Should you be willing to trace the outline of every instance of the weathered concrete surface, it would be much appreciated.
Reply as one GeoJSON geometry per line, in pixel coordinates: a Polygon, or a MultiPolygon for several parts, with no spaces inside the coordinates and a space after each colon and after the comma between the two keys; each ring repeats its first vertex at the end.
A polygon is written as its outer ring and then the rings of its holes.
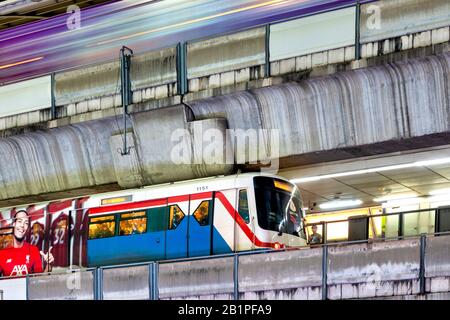
{"type": "Polygon", "coordinates": [[[149,293],[150,292],[149,287],[149,266],[137,266],[133,267],[123,268],[103,269],[103,300],[131,300],[144,299],[148,300],[150,298],[149,293]]]}
{"type": "Polygon", "coordinates": [[[117,131],[117,125],[114,119],[107,119],[68,126],[46,131],[37,131],[0,140],[0,157],[2,161],[0,168],[0,199],[5,199],[80,188],[96,185],[101,185],[115,182],[113,164],[108,144],[106,143],[111,135],[117,131]]]}
{"type": "Polygon", "coordinates": [[[30,277],[28,283],[28,300],[94,300],[94,280],[93,271],[78,271],[74,273],[51,275],[46,275],[35,277],[30,277]]]}
{"type": "Polygon", "coordinates": [[[257,65],[264,64],[265,60],[265,28],[258,28],[236,33],[187,44],[187,74],[189,79],[235,70],[257,65]]]}
{"type": "Polygon", "coordinates": [[[426,252],[427,252],[425,261],[426,267],[426,277],[450,276],[450,236],[439,236],[437,237],[431,237],[427,238],[426,248],[426,252]]]}
{"type": "MultiPolygon", "coordinates": [[[[311,154],[316,155],[316,160],[344,156],[360,156],[400,150],[399,145],[410,149],[448,143],[450,120],[450,91],[448,86],[450,67],[450,53],[444,54],[356,70],[232,94],[224,96],[189,102],[193,115],[183,115],[176,107],[133,114],[133,142],[136,147],[133,161],[112,156],[121,145],[119,138],[110,138],[121,132],[121,121],[111,119],[90,121],[45,131],[32,132],[0,140],[0,154],[4,163],[0,168],[0,200],[81,188],[121,183],[126,187],[185,179],[231,171],[232,165],[213,165],[206,168],[198,151],[205,146],[195,149],[193,118],[203,121],[205,128],[216,128],[226,137],[226,129],[278,129],[280,139],[279,156],[284,159],[304,158],[311,154]],[[166,165],[168,160],[173,160],[171,154],[177,143],[192,160],[200,159],[197,166],[182,165],[176,166],[166,165]],[[175,129],[185,129],[186,135],[171,141],[175,129]],[[164,168],[163,172],[155,170],[156,167],[164,168]]],[[[266,138],[260,145],[271,147],[270,141],[266,138]]],[[[224,145],[222,150],[228,150],[230,146],[224,145]]]]}
{"type": "Polygon", "coordinates": [[[446,0],[382,0],[361,5],[361,40],[363,43],[392,38],[402,35],[435,29],[449,25],[450,17],[450,2],[446,0]]]}
{"type": "Polygon", "coordinates": [[[232,295],[234,289],[233,274],[233,267],[234,261],[233,257],[227,257],[214,259],[160,264],[159,269],[159,295],[160,299],[200,298],[206,299],[210,299],[214,297],[218,299],[229,299],[232,295]]]}
{"type": "MultiPolygon", "coordinates": [[[[115,61],[70,71],[55,74],[55,97],[57,105],[67,105],[82,101],[93,100],[89,102],[96,105],[97,110],[120,105],[120,92],[121,88],[120,77],[120,61],[115,61]],[[101,96],[106,98],[100,100],[101,96]]],[[[146,89],[176,82],[176,60],[174,48],[169,48],[156,51],[137,55],[132,58],[130,77],[132,81],[132,90],[136,91],[144,88],[146,89]]],[[[77,108],[82,108],[82,105],[78,105],[77,108]]],[[[150,89],[148,94],[151,95],[150,89]]]]}
{"type": "MultiPolygon", "coordinates": [[[[179,105],[150,112],[136,113],[132,115],[134,131],[134,139],[135,151],[143,174],[135,183],[129,182],[125,187],[138,186],[191,179],[195,177],[203,177],[231,173],[234,163],[226,164],[223,159],[219,159],[217,163],[203,156],[207,145],[212,144],[204,139],[204,133],[209,129],[215,130],[223,139],[214,143],[224,156],[233,152],[230,144],[222,143],[226,141],[227,119],[210,119],[199,122],[193,122],[193,116],[190,110],[183,105],[179,105]]],[[[138,172],[138,168],[133,168],[132,173],[138,172]]]]}
{"type": "Polygon", "coordinates": [[[44,131],[37,131],[0,139],[0,155],[2,162],[0,169],[0,203],[5,206],[21,201],[21,197],[35,198],[29,202],[42,201],[40,195],[67,191],[66,198],[93,192],[96,188],[100,189],[107,185],[119,185],[123,188],[230,173],[234,165],[233,160],[228,165],[221,159],[202,157],[205,151],[212,147],[224,155],[233,155],[231,144],[222,142],[227,141],[227,119],[209,119],[196,122],[186,106],[181,105],[169,108],[134,114],[128,126],[133,131],[126,136],[132,147],[130,156],[119,155],[122,145],[123,121],[113,118],[90,121],[44,131]],[[220,138],[216,141],[207,138],[204,133],[211,129],[220,138]],[[176,130],[181,131],[175,137],[176,130]]]}
{"type": "Polygon", "coordinates": [[[368,145],[383,142],[381,146],[390,141],[400,141],[404,139],[421,137],[448,132],[450,125],[449,119],[450,93],[448,86],[450,67],[450,54],[445,54],[351,71],[310,79],[213,98],[189,102],[197,119],[203,119],[220,114],[228,119],[230,128],[251,129],[277,129],[280,134],[280,156],[285,157],[321,151],[368,145]]]}
{"type": "Polygon", "coordinates": [[[420,255],[419,240],[414,239],[368,244],[363,244],[329,248],[329,257],[327,277],[328,289],[328,297],[331,299],[341,299],[410,294],[419,293],[418,281],[420,264],[420,255]]]}
{"type": "Polygon", "coordinates": [[[282,289],[288,289],[306,287],[313,287],[320,286],[322,282],[322,248],[315,248],[307,250],[280,252],[271,254],[267,254],[243,256],[239,258],[239,289],[241,293],[251,291],[255,292],[282,289]]]}

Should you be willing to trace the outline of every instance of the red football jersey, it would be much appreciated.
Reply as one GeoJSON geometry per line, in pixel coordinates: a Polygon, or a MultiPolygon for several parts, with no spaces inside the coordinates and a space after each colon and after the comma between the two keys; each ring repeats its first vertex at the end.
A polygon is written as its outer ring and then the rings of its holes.
{"type": "Polygon", "coordinates": [[[41,256],[37,247],[26,242],[25,241],[21,248],[9,248],[0,250],[0,273],[4,276],[22,276],[31,273],[39,273],[43,272],[41,256]]]}
{"type": "Polygon", "coordinates": [[[65,213],[61,213],[53,222],[51,226],[51,242],[50,246],[53,246],[52,253],[55,259],[53,266],[57,266],[62,267],[68,266],[68,231],[67,227],[68,217],[65,213]]]}

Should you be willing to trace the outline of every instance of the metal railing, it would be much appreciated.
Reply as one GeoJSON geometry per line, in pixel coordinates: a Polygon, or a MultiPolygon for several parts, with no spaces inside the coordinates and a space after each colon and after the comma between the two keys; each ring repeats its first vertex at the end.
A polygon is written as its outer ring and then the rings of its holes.
{"type": "MultiPolygon", "coordinates": [[[[298,248],[283,248],[278,250],[270,249],[262,249],[255,251],[250,251],[222,254],[212,256],[192,257],[177,259],[158,261],[152,261],[136,263],[70,270],[65,272],[60,272],[56,271],[51,273],[37,274],[26,275],[26,284],[27,298],[29,298],[28,288],[31,278],[52,275],[70,274],[78,271],[93,272],[93,298],[101,301],[104,297],[103,274],[104,270],[142,266],[148,266],[148,295],[149,299],[156,300],[160,299],[159,267],[162,265],[196,261],[205,261],[223,258],[232,258],[233,262],[232,273],[233,289],[230,293],[233,299],[239,300],[241,292],[239,286],[239,280],[240,258],[249,255],[274,254],[290,251],[300,250],[321,249],[322,260],[321,264],[322,274],[321,288],[322,294],[322,299],[328,299],[329,292],[328,287],[331,283],[328,279],[330,258],[329,255],[329,248],[339,246],[359,245],[361,244],[410,239],[420,239],[419,244],[419,267],[418,277],[420,294],[426,294],[426,274],[425,265],[427,253],[427,238],[432,237],[450,235],[450,231],[446,231],[435,230],[434,232],[406,235],[400,232],[395,236],[389,237],[367,237],[363,239],[349,240],[348,238],[340,241],[328,241],[326,230],[331,230],[333,224],[352,221],[352,218],[344,220],[328,221],[305,225],[306,230],[313,225],[322,225],[324,231],[322,243],[312,245],[298,248]]],[[[434,224],[436,229],[436,221],[439,214],[439,208],[427,209],[403,212],[379,214],[356,218],[368,220],[364,227],[370,228],[369,219],[378,219],[384,217],[398,216],[399,220],[409,214],[434,213],[434,224]]],[[[369,235],[368,229],[364,234],[369,235]]],[[[374,229],[372,236],[376,234],[374,229]]],[[[420,221],[419,216],[417,221],[420,221]]]]}

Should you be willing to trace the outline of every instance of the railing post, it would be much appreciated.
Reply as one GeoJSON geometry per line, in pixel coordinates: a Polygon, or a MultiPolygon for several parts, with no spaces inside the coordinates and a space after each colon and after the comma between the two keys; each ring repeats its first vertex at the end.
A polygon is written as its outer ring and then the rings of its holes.
{"type": "Polygon", "coordinates": [[[398,236],[399,238],[403,237],[404,230],[403,229],[403,213],[399,213],[398,224],[398,236]]]}
{"type": "Polygon", "coordinates": [[[238,272],[239,268],[239,255],[235,254],[234,259],[233,275],[234,277],[234,292],[233,294],[234,300],[239,300],[239,276],[238,272]]]}
{"type": "Polygon", "coordinates": [[[187,73],[187,46],[186,42],[182,42],[184,43],[178,43],[176,48],[176,52],[177,84],[177,90],[179,95],[183,95],[187,92],[188,88],[187,73]]]}
{"type": "Polygon", "coordinates": [[[152,267],[152,271],[151,275],[152,281],[152,292],[151,299],[154,300],[159,300],[159,263],[157,262],[153,262],[152,267]]]}
{"type": "Polygon", "coordinates": [[[270,56],[270,24],[267,24],[265,28],[265,72],[265,77],[270,77],[271,73],[270,56]]]}
{"type": "Polygon", "coordinates": [[[94,300],[103,300],[103,269],[101,268],[96,268],[94,272],[94,300]]]}
{"type": "Polygon", "coordinates": [[[56,118],[56,107],[55,88],[55,73],[51,73],[51,120],[57,119],[56,118]]]}
{"type": "Polygon", "coordinates": [[[360,31],[361,11],[361,6],[360,1],[357,1],[355,11],[356,9],[355,29],[355,60],[359,60],[361,59],[360,46],[360,31]]]}
{"type": "Polygon", "coordinates": [[[25,299],[28,300],[29,300],[29,274],[27,274],[26,277],[26,295],[25,299]]]}
{"type": "Polygon", "coordinates": [[[328,245],[326,244],[324,244],[322,248],[323,252],[322,253],[322,300],[327,300],[327,276],[328,256],[328,245]]]}
{"type": "Polygon", "coordinates": [[[426,244],[426,234],[421,234],[420,241],[420,263],[419,278],[420,290],[420,294],[425,294],[426,289],[425,286],[425,264],[426,244]]]}

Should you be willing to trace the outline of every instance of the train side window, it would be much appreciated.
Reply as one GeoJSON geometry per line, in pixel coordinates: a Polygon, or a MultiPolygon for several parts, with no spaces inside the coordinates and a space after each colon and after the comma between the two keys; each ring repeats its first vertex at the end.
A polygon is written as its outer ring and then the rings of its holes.
{"type": "Polygon", "coordinates": [[[209,225],[209,215],[210,201],[202,201],[194,212],[194,217],[196,221],[201,225],[199,226],[205,226],[209,225]]]}
{"type": "Polygon", "coordinates": [[[169,206],[169,228],[170,230],[175,229],[177,228],[183,219],[184,219],[185,215],[178,205],[173,205],[169,206]]]}
{"type": "Polygon", "coordinates": [[[249,211],[248,204],[247,190],[245,189],[241,189],[243,190],[239,190],[239,197],[238,210],[239,214],[244,221],[248,224],[250,221],[249,211]]]}
{"type": "Polygon", "coordinates": [[[142,211],[123,213],[120,216],[119,235],[128,235],[141,234],[147,232],[147,218],[146,211],[142,210],[142,211]]]}
{"type": "Polygon", "coordinates": [[[160,207],[156,208],[152,208],[148,210],[148,214],[149,220],[148,228],[149,232],[155,232],[162,231],[166,230],[167,226],[167,218],[166,213],[167,207],[160,207]]]}
{"type": "Polygon", "coordinates": [[[114,215],[105,216],[90,218],[89,223],[89,240],[102,238],[111,237],[115,236],[115,228],[116,224],[114,215]]]}

